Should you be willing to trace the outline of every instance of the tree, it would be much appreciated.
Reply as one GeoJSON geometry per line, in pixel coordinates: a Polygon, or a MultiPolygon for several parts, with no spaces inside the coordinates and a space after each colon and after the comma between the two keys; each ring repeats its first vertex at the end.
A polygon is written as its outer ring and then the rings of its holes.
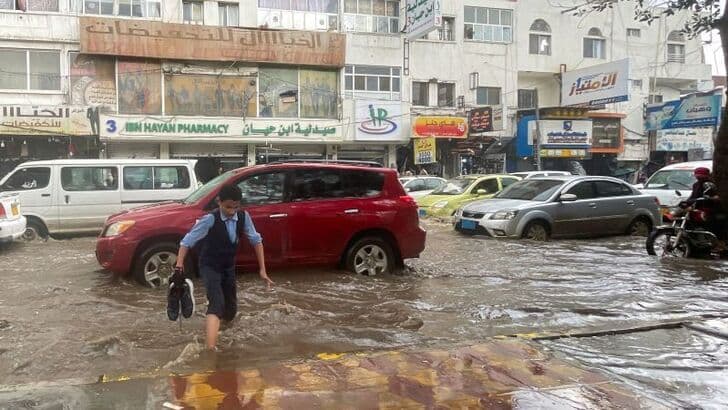
{"type": "MultiPolygon", "coordinates": [[[[725,66],[728,67],[728,15],[721,10],[720,0],[666,0],[662,1],[634,0],[635,6],[635,20],[650,23],[660,18],[672,16],[679,13],[690,13],[682,31],[692,38],[712,30],[718,31],[722,45],[725,66]]],[[[720,195],[723,208],[728,210],[728,125],[725,108],[715,143],[713,158],[713,173],[720,195]]],[[[574,8],[574,13],[581,14],[596,11],[600,12],[612,7],[618,1],[632,1],[630,0],[588,0],[585,4],[574,8]]]]}

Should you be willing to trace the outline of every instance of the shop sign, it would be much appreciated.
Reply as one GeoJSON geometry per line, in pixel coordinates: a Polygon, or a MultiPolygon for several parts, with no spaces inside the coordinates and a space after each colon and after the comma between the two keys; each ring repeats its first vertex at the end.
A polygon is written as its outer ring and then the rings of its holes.
{"type": "MultiPolygon", "coordinates": [[[[541,146],[590,146],[592,143],[592,120],[544,120],[539,122],[541,135],[540,142],[541,146]]],[[[529,123],[529,144],[532,144],[536,134],[536,124],[534,120],[529,123]]]]}
{"type": "Polygon", "coordinates": [[[646,110],[646,129],[651,131],[653,130],[696,127],[710,127],[718,125],[721,112],[722,102],[722,97],[720,93],[711,93],[692,94],[684,97],[679,100],[671,101],[661,104],[648,106],[646,110]]]}
{"type": "Polygon", "coordinates": [[[64,135],[85,136],[98,134],[98,108],[78,106],[9,106],[2,106],[0,121],[0,134],[9,135],[64,135]]]}
{"type": "Polygon", "coordinates": [[[355,109],[356,117],[356,124],[355,141],[397,141],[401,140],[401,124],[402,116],[401,103],[397,102],[370,100],[357,100],[355,109]]]}
{"type": "Polygon", "coordinates": [[[692,150],[703,150],[703,152],[713,152],[713,128],[694,128],[686,129],[678,129],[658,130],[656,137],[656,151],[681,151],[686,152],[692,150]]]}
{"type": "Polygon", "coordinates": [[[426,35],[437,28],[442,26],[442,13],[440,0],[407,0],[405,13],[406,19],[404,30],[405,30],[407,39],[411,41],[422,37],[426,35]]]}
{"type": "Polygon", "coordinates": [[[219,27],[197,25],[164,23],[159,21],[150,21],[103,18],[96,17],[80,17],[80,35],[81,53],[107,55],[167,59],[221,61],[232,61],[338,67],[344,67],[346,34],[329,32],[219,27]]]}
{"type": "Polygon", "coordinates": [[[570,106],[579,105],[592,106],[627,101],[629,97],[629,58],[617,61],[572,71],[568,71],[562,74],[562,84],[561,93],[563,106],[570,106]]]}
{"type": "Polygon", "coordinates": [[[619,149],[621,145],[621,118],[592,118],[593,126],[593,134],[592,149],[611,150],[619,149]]]}
{"type": "Polygon", "coordinates": [[[285,120],[263,119],[214,118],[206,117],[160,117],[156,118],[145,116],[111,116],[101,115],[102,127],[101,136],[106,138],[123,137],[173,137],[177,138],[194,137],[231,137],[257,139],[275,139],[282,138],[317,141],[330,140],[340,138],[340,124],[329,120],[285,120]]]}
{"type": "Polygon", "coordinates": [[[416,165],[423,164],[427,164],[436,162],[436,138],[418,138],[413,140],[414,152],[414,162],[416,165]]]}
{"type": "Polygon", "coordinates": [[[586,158],[589,152],[585,149],[543,149],[539,151],[542,158],[586,158]]]}
{"type": "Polygon", "coordinates": [[[503,111],[502,106],[489,106],[487,107],[483,107],[475,108],[470,111],[468,120],[469,134],[475,134],[487,132],[498,131],[503,129],[503,111]]]}
{"type": "Polygon", "coordinates": [[[413,137],[455,138],[466,138],[468,129],[466,119],[462,117],[442,116],[418,116],[414,122],[413,129],[413,137]]]}

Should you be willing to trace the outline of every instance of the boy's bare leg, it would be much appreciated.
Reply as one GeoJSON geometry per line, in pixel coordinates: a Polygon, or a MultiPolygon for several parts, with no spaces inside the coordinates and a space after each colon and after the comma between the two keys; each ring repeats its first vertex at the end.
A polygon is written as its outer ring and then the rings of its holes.
{"type": "Polygon", "coordinates": [[[208,349],[213,350],[216,348],[218,336],[220,325],[220,320],[217,315],[212,314],[208,314],[206,317],[206,343],[208,349]]]}

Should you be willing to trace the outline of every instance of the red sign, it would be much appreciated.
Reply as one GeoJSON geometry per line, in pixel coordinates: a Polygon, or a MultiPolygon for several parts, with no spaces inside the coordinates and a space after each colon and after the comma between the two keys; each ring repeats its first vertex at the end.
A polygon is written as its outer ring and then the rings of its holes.
{"type": "Polygon", "coordinates": [[[467,126],[466,119],[461,117],[441,116],[421,116],[416,118],[413,127],[413,137],[457,138],[465,139],[467,135],[467,126]]]}

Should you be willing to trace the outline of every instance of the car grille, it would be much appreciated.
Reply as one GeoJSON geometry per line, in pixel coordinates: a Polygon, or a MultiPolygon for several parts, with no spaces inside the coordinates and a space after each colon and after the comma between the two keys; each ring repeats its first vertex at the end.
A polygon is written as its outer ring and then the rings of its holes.
{"type": "Polygon", "coordinates": [[[482,213],[466,211],[463,211],[462,216],[466,218],[481,219],[486,214],[482,213]]]}

